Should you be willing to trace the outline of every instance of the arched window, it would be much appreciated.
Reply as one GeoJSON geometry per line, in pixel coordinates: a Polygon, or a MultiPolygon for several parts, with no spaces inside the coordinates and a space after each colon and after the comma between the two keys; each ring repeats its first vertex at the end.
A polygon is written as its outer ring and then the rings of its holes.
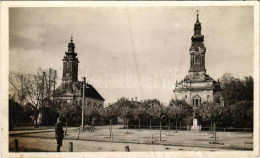
{"type": "Polygon", "coordinates": [[[103,105],[99,104],[99,108],[103,107],[101,106],[103,105]]]}
{"type": "Polygon", "coordinates": [[[89,107],[91,107],[91,103],[89,101],[87,105],[89,107]]]}
{"type": "Polygon", "coordinates": [[[97,106],[97,104],[95,102],[93,106],[95,109],[97,106]]]}
{"type": "Polygon", "coordinates": [[[200,106],[201,102],[201,97],[198,95],[197,95],[193,97],[193,106],[197,106],[195,107],[200,106]]]}
{"type": "Polygon", "coordinates": [[[185,95],[185,99],[187,99],[187,95],[185,95]]]}

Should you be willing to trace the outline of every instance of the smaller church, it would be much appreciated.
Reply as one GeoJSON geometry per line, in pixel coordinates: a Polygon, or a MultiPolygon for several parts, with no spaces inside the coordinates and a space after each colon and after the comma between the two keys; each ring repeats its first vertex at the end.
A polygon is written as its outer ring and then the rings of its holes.
{"type": "MultiPolygon", "coordinates": [[[[73,50],[75,50],[75,45],[73,42],[72,36],[69,44],[68,42],[68,51],[65,52],[65,55],[63,59],[62,58],[63,64],[63,68],[62,79],[61,85],[55,90],[53,95],[54,97],[54,102],[57,103],[65,103],[75,105],[79,104],[80,106],[82,102],[83,92],[83,82],[78,80],[78,67],[79,61],[77,57],[77,53],[73,50]]],[[[85,104],[88,107],[100,108],[104,108],[104,102],[105,100],[92,85],[87,83],[85,89],[85,104]]]]}
{"type": "Polygon", "coordinates": [[[200,106],[202,102],[206,101],[210,102],[213,101],[214,95],[220,89],[220,85],[219,81],[216,81],[207,74],[206,73],[205,60],[206,48],[204,45],[204,37],[201,33],[201,28],[202,30],[201,24],[199,20],[199,15],[197,12],[197,17],[196,22],[194,25],[194,34],[191,39],[191,46],[189,50],[190,58],[190,69],[188,70],[188,74],[184,79],[179,82],[176,81],[176,87],[174,91],[175,97],[175,99],[184,100],[188,103],[195,108],[200,106]]]}

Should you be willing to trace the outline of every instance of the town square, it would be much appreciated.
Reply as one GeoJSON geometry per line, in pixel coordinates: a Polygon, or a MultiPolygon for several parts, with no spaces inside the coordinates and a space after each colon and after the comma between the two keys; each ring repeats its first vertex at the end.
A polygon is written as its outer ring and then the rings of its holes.
{"type": "Polygon", "coordinates": [[[7,143],[8,153],[71,152],[183,152],[189,151],[202,152],[255,152],[257,147],[256,140],[256,105],[256,83],[259,79],[255,70],[256,57],[254,31],[255,18],[254,5],[228,6],[182,6],[167,5],[159,6],[56,7],[58,8],[46,7],[39,8],[31,7],[9,7],[9,60],[8,83],[8,104],[7,143]]]}

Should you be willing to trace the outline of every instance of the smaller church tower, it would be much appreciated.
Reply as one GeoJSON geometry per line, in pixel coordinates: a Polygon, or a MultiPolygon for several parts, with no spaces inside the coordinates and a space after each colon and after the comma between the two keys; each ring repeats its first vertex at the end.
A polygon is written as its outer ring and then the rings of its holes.
{"type": "Polygon", "coordinates": [[[68,42],[68,51],[65,52],[65,55],[63,59],[62,58],[63,63],[63,67],[62,84],[62,89],[70,91],[72,91],[72,86],[73,82],[77,82],[78,80],[78,66],[79,60],[78,62],[77,53],[73,50],[75,50],[75,44],[73,42],[73,38],[72,36],[69,44],[68,42]]]}
{"type": "Polygon", "coordinates": [[[201,35],[201,24],[199,21],[199,15],[197,10],[197,17],[196,22],[194,25],[194,34],[191,39],[192,42],[189,50],[190,56],[190,62],[189,79],[192,80],[204,80],[205,78],[206,69],[205,68],[205,57],[206,49],[204,45],[204,37],[205,36],[201,35]]]}

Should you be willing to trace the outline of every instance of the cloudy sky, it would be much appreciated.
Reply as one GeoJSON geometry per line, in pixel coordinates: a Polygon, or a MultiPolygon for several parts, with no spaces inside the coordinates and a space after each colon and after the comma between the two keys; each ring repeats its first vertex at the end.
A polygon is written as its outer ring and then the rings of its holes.
{"type": "Polygon", "coordinates": [[[94,85],[101,95],[106,99],[106,103],[113,102],[118,98],[124,96],[129,98],[138,97],[138,99],[157,98],[166,103],[173,97],[173,84],[176,80],[180,80],[188,74],[189,64],[189,48],[191,44],[191,37],[193,34],[193,27],[196,20],[196,9],[199,9],[200,14],[199,18],[202,25],[202,33],[205,37],[206,55],[206,65],[207,73],[216,80],[221,77],[223,73],[227,72],[231,73],[236,77],[242,77],[253,74],[253,25],[254,21],[253,12],[253,8],[249,7],[127,7],[91,7],[87,8],[11,8],[9,18],[10,44],[9,59],[10,71],[21,71],[31,73],[35,73],[38,67],[45,69],[52,68],[58,70],[58,84],[60,84],[62,69],[62,59],[67,48],[68,43],[72,33],[79,60],[79,79],[83,76],[87,76],[88,82],[94,85]]]}

